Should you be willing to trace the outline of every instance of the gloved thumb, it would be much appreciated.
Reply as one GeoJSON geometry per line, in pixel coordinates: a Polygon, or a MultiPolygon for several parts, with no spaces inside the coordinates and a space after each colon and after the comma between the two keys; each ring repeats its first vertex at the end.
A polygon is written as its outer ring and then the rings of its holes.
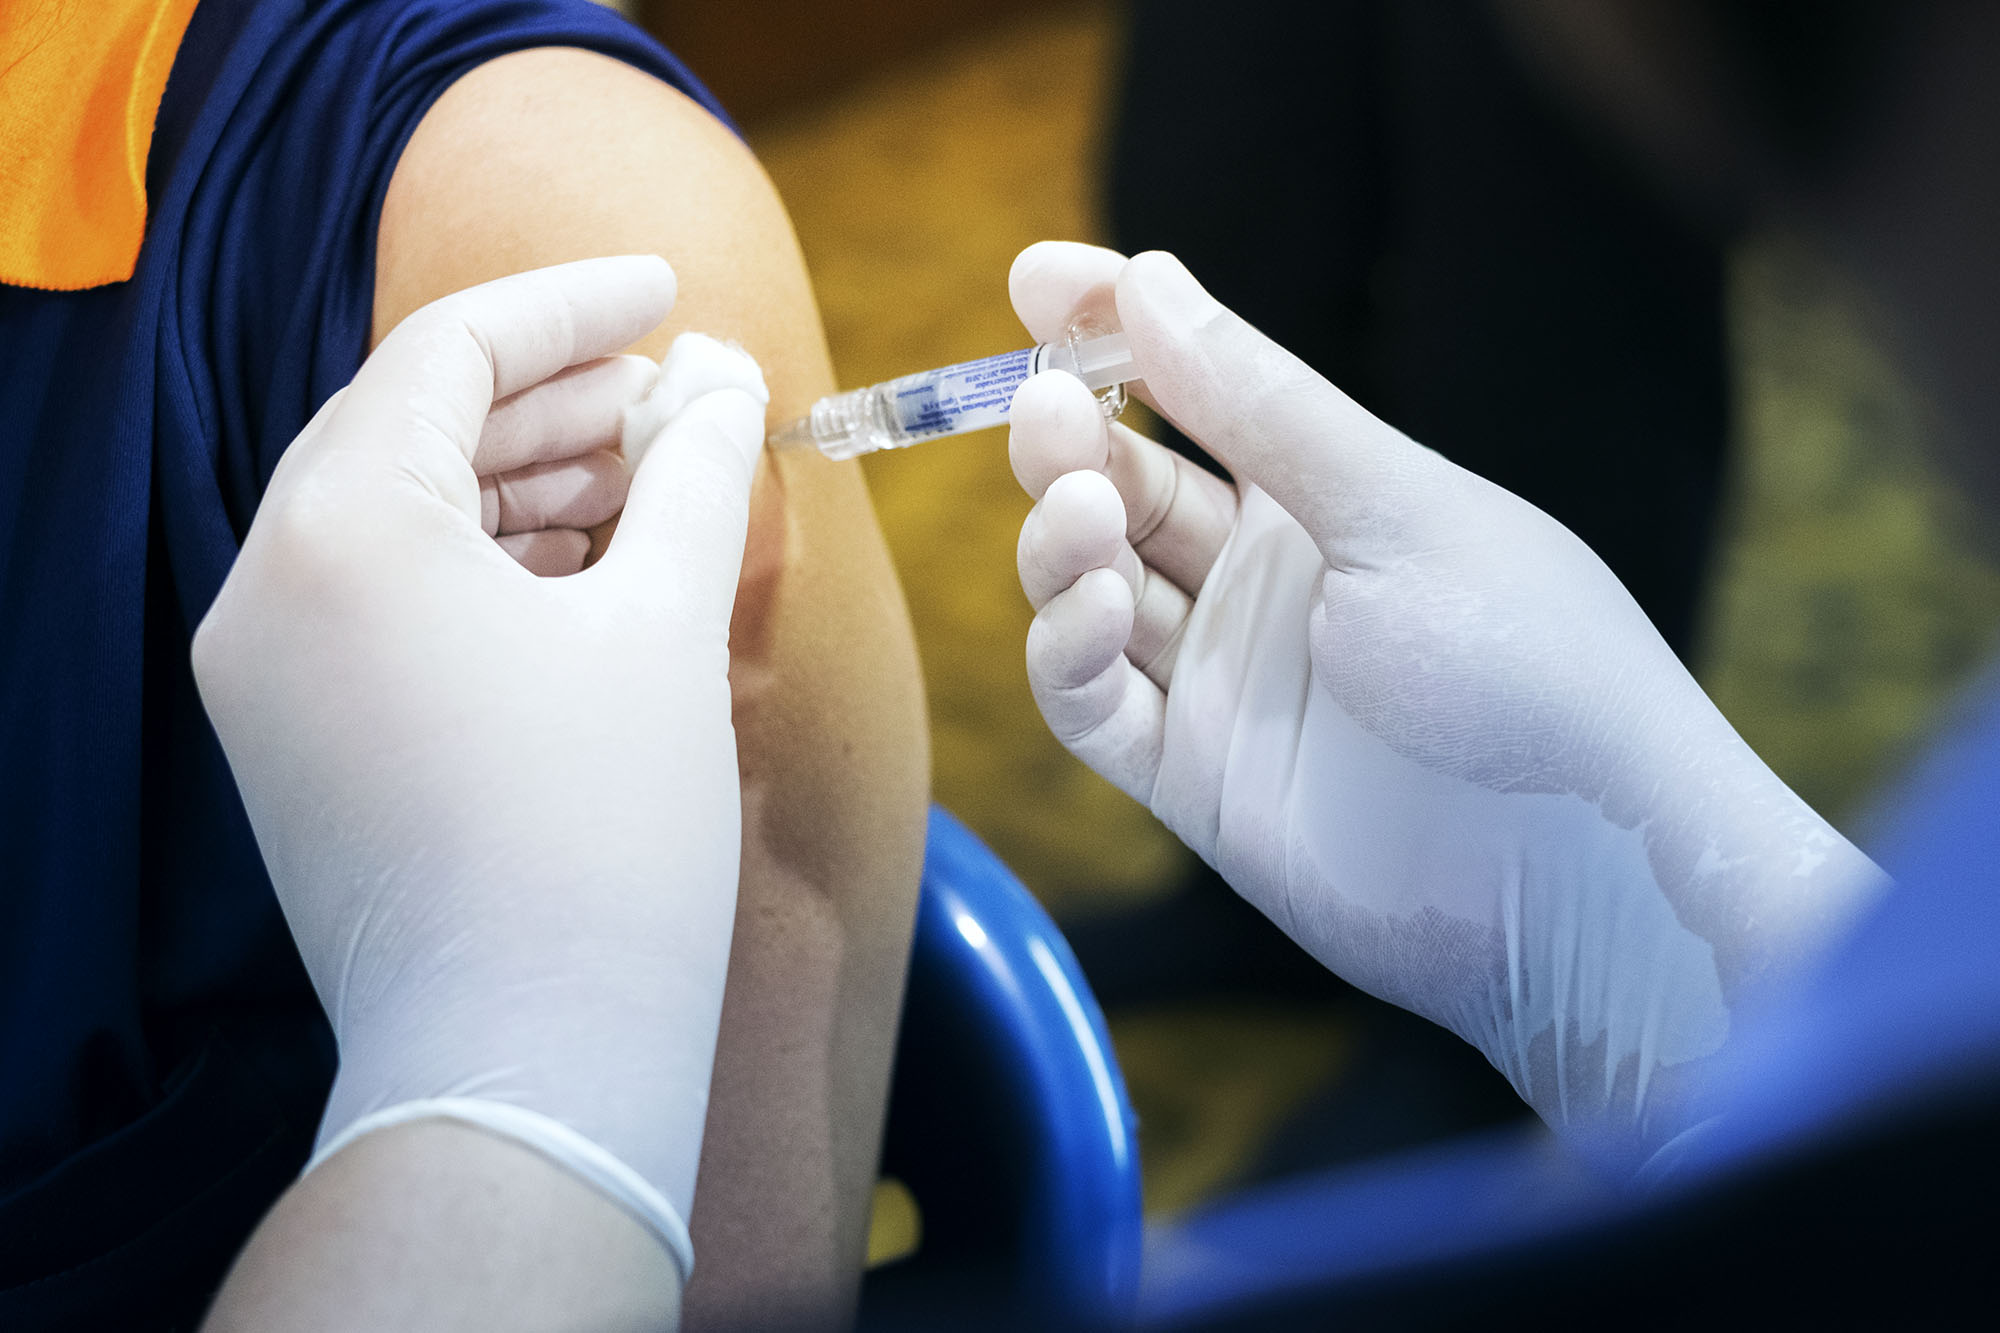
{"type": "Polygon", "coordinates": [[[1312,535],[1331,564],[1342,565],[1385,512],[1422,498],[1427,477],[1448,464],[1376,418],[1296,357],[1214,299],[1173,255],[1155,251],[1133,257],[1120,272],[1116,286],[1117,311],[1149,390],[1163,414],[1225,464],[1239,483],[1253,483],[1267,492],[1312,535]]]}
{"type": "Polygon", "coordinates": [[[710,390],[690,400],[652,440],[638,464],[617,530],[594,572],[597,577],[625,580],[653,596],[667,596],[698,623],[728,626],[742,563],[752,482],[765,437],[765,405],[746,388],[730,386],[710,390]]]}

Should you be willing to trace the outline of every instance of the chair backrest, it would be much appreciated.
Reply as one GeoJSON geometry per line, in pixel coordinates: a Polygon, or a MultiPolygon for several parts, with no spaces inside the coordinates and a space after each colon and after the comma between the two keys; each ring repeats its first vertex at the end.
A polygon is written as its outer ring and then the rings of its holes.
{"type": "Polygon", "coordinates": [[[953,1326],[1113,1327],[1127,1319],[1136,1293],[1141,1247],[1140,1190],[1133,1115],[1100,1010],[1066,942],[1048,915],[991,851],[947,812],[933,807],[883,1155],[883,1172],[908,1186],[921,1212],[922,1238],[915,1256],[871,1274],[864,1295],[864,1325],[881,1328],[948,1318],[953,1326]]]}

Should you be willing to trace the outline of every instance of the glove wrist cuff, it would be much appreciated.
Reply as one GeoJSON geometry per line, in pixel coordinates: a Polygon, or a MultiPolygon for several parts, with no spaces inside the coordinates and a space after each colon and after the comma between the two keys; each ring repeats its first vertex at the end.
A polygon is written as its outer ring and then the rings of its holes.
{"type": "Polygon", "coordinates": [[[644,1225],[672,1255],[684,1286],[693,1271],[693,1247],[685,1220],[665,1196],[627,1163],[565,1124],[541,1113],[511,1104],[472,1098],[429,1098],[402,1102],[358,1118],[318,1145],[304,1172],[310,1172],[346,1146],[369,1133],[422,1119],[440,1118],[458,1121],[525,1146],[598,1190],[644,1225]]]}

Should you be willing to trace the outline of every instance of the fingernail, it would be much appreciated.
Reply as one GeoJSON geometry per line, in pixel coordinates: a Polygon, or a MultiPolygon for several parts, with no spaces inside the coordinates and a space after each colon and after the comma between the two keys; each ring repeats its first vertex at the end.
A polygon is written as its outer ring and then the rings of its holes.
{"type": "Polygon", "coordinates": [[[653,358],[638,354],[626,353],[619,355],[618,360],[623,363],[631,384],[630,395],[635,400],[642,399],[652,392],[657,383],[660,372],[660,364],[653,358]]]}

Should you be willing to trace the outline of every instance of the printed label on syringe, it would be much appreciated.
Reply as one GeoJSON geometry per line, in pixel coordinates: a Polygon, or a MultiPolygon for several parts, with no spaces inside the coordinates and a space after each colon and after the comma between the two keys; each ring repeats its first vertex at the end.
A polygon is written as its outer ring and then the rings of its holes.
{"type": "Polygon", "coordinates": [[[1005,422],[1016,390],[1035,369],[1037,350],[1031,347],[892,381],[888,387],[899,430],[916,440],[977,430],[1005,422]]]}

